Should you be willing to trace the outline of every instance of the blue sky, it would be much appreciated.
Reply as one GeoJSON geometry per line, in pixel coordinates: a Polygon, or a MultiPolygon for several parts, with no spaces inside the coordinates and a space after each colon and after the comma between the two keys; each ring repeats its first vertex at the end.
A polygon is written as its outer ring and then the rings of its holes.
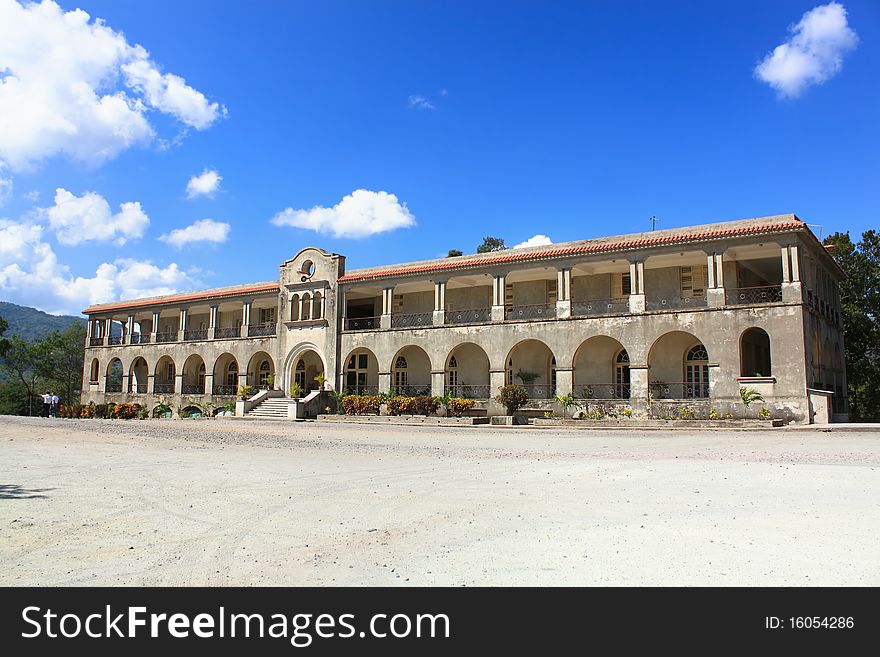
{"type": "MultiPolygon", "coordinates": [[[[498,2],[81,2],[60,1],[57,16],[80,7],[132,48],[139,43],[149,55],[123,54],[110,68],[135,60],[145,68],[129,86],[105,77],[95,88],[98,96],[120,90],[142,103],[126,129],[152,131],[121,145],[117,134],[65,141],[46,136],[43,124],[0,127],[1,193],[0,298],[57,312],[75,312],[94,302],[145,294],[275,279],[279,263],[311,243],[346,255],[349,268],[435,257],[454,247],[472,253],[485,234],[503,237],[511,246],[540,233],[555,242],[646,230],[655,214],[663,228],[791,212],[828,232],[876,228],[880,185],[879,5],[872,1],[845,0],[845,34],[833,37],[824,70],[803,73],[782,66],[772,86],[754,72],[768,54],[795,35],[789,29],[820,2],[498,2]],[[187,182],[207,169],[222,177],[214,194],[187,198],[187,182]],[[168,240],[168,234],[206,219],[211,241],[168,240]],[[335,225],[343,237],[270,221],[289,207],[288,224],[335,225]],[[169,73],[193,92],[175,96],[170,85],[148,86],[169,73]],[[357,189],[366,192],[334,213],[333,207],[357,189]],[[99,220],[128,228],[91,230],[99,220]]],[[[63,78],[52,68],[25,70],[23,53],[37,41],[25,41],[18,53],[0,50],[0,85],[15,75],[52,76],[51,84],[67,85],[87,67],[75,67],[63,78]]],[[[41,31],[55,19],[47,17],[17,30],[41,31]]],[[[74,61],[90,47],[87,40],[67,51],[74,61]]]]}

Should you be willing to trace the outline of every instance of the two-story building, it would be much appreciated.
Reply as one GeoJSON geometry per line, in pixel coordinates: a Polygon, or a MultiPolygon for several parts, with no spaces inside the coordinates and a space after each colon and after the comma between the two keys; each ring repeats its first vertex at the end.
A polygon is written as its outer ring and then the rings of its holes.
{"type": "Polygon", "coordinates": [[[838,288],[842,272],[804,222],[792,214],[346,271],[344,256],[309,246],[281,265],[279,280],[92,306],[84,311],[88,318],[83,401],[137,401],[152,407],[163,401],[178,407],[232,401],[241,385],[289,391],[295,381],[305,390],[318,389],[317,374],[324,373],[327,387],[359,393],[396,390],[398,394],[453,394],[474,399],[489,415],[504,412],[492,398],[505,383],[524,383],[535,406],[550,404],[556,395],[571,393],[586,404],[602,402],[631,408],[635,416],[658,414],[667,405],[709,406],[721,414],[743,415],[740,387],[758,389],[775,416],[798,422],[826,419],[816,400],[830,397],[833,419],[846,418],[846,381],[838,288]]]}

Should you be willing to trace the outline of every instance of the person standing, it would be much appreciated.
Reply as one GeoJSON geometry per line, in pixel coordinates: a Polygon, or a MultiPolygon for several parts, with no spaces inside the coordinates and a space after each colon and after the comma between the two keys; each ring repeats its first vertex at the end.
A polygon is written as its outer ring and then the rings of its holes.
{"type": "Polygon", "coordinates": [[[51,394],[45,392],[42,396],[43,405],[42,412],[42,417],[48,417],[50,412],[51,400],[51,394]]]}
{"type": "Polygon", "coordinates": [[[58,414],[59,406],[60,401],[58,395],[52,392],[51,400],[51,404],[50,409],[51,417],[56,418],[58,414]]]}

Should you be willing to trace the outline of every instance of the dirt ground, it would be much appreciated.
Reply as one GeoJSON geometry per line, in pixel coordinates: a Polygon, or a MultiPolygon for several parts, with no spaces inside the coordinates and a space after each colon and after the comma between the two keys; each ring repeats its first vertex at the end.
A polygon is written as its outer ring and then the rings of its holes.
{"type": "Polygon", "coordinates": [[[1,417],[0,422],[0,585],[880,585],[880,432],[762,431],[625,431],[484,427],[469,428],[377,426],[219,420],[104,421],[1,417]]]}

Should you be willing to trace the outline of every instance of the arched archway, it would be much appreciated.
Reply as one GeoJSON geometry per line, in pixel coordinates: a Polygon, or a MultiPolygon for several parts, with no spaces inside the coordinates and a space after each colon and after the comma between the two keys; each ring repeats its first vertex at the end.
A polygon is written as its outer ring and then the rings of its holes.
{"type": "Polygon", "coordinates": [[[147,362],[143,357],[139,356],[132,361],[130,368],[129,383],[129,392],[136,394],[146,394],[148,391],[148,380],[149,370],[147,362]]]}
{"type": "Polygon", "coordinates": [[[298,321],[300,313],[300,298],[298,294],[295,294],[290,297],[289,308],[289,315],[290,321],[298,321]]]}
{"type": "Polygon", "coordinates": [[[751,327],[743,332],[740,338],[740,376],[745,377],[771,377],[772,371],[770,337],[766,331],[757,327],[751,327]]]}
{"type": "Polygon", "coordinates": [[[527,389],[529,397],[533,399],[552,399],[555,395],[555,357],[551,350],[544,342],[533,339],[527,339],[516,344],[510,351],[505,360],[505,384],[520,383],[527,389]]]}
{"type": "Polygon", "coordinates": [[[623,345],[616,339],[603,335],[587,338],[576,350],[573,362],[574,396],[583,399],[628,399],[630,395],[629,355],[623,345]]]}
{"type": "Polygon", "coordinates": [[[302,296],[300,319],[305,321],[312,318],[312,297],[310,293],[306,292],[302,296]]]}
{"type": "Polygon", "coordinates": [[[105,391],[109,393],[117,393],[123,391],[123,366],[122,361],[118,358],[113,358],[108,365],[106,376],[106,384],[105,391]]]}
{"type": "Polygon", "coordinates": [[[235,396],[238,388],[239,374],[239,366],[235,357],[229,353],[224,353],[216,359],[213,369],[212,384],[212,394],[215,396],[235,396]]]}
{"type": "Polygon", "coordinates": [[[427,396],[431,394],[431,363],[428,354],[420,347],[413,345],[408,345],[399,350],[392,359],[391,368],[391,387],[395,388],[399,396],[427,396]]]}
{"type": "Polygon", "coordinates": [[[351,351],[344,362],[344,388],[347,394],[378,394],[378,361],[375,355],[371,350],[361,347],[351,351]]]}
{"type": "Polygon", "coordinates": [[[174,360],[169,356],[165,355],[159,359],[154,370],[154,394],[174,394],[176,370],[174,360]]]}
{"type": "Polygon", "coordinates": [[[306,349],[299,352],[292,360],[293,375],[292,380],[305,393],[321,388],[316,378],[321,374],[325,375],[323,361],[319,353],[312,349],[306,349]]]}
{"type": "Polygon", "coordinates": [[[274,361],[270,355],[263,350],[254,354],[249,361],[247,372],[247,377],[248,385],[261,389],[273,389],[275,382],[275,366],[274,361]]]}
{"type": "Polygon", "coordinates": [[[90,375],[89,382],[96,385],[99,381],[99,359],[95,358],[91,361],[90,371],[90,375]]]}
{"type": "Polygon", "coordinates": [[[197,354],[192,354],[185,360],[183,368],[182,394],[189,395],[198,395],[205,394],[206,372],[206,366],[202,357],[197,354]]]}
{"type": "Polygon", "coordinates": [[[682,331],[673,331],[664,334],[655,340],[651,347],[648,358],[650,385],[649,389],[653,399],[679,399],[704,398],[709,396],[709,380],[708,351],[700,339],[690,333],[682,331]]]}
{"type": "Polygon", "coordinates": [[[487,399],[491,397],[490,376],[490,362],[487,354],[481,347],[473,343],[463,343],[454,347],[447,357],[445,368],[445,391],[456,397],[479,399],[487,399]]]}

